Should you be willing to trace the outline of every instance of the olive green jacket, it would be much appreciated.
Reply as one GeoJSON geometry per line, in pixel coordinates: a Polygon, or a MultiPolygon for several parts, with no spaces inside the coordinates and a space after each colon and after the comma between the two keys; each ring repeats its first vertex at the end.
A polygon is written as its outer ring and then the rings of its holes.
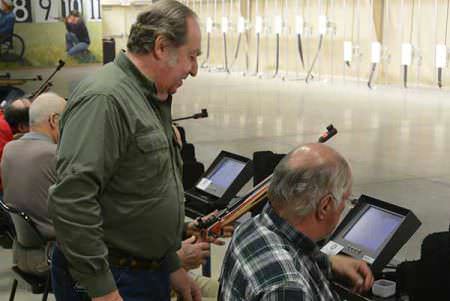
{"type": "Polygon", "coordinates": [[[176,252],[181,245],[181,235],[184,217],[184,201],[181,172],[182,162],[171,124],[171,98],[161,102],[156,96],[155,84],[139,72],[122,51],[113,63],[106,65],[98,72],[82,81],[69,98],[67,108],[60,121],[61,138],[57,153],[57,182],[49,190],[49,210],[54,222],[57,239],[70,265],[70,273],[82,286],[86,287],[91,297],[101,296],[114,290],[116,286],[107,261],[108,248],[114,248],[134,256],[149,259],[165,259],[170,273],[181,267],[176,252]]]}

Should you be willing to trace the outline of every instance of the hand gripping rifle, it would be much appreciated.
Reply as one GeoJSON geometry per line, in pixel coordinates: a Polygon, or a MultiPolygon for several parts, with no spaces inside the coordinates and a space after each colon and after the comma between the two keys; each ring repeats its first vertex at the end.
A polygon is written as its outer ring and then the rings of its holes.
{"type": "MultiPolygon", "coordinates": [[[[205,217],[200,217],[196,219],[197,225],[201,232],[201,236],[203,240],[208,240],[209,237],[216,238],[221,237],[224,227],[233,223],[243,215],[248,212],[257,205],[266,199],[269,186],[271,181],[272,175],[270,175],[256,186],[243,197],[241,198],[235,198],[226,208],[211,216],[205,219],[205,217]]],[[[327,131],[320,136],[318,140],[319,143],[324,143],[337,134],[337,129],[331,124],[327,127],[327,131]]]]}
{"type": "Polygon", "coordinates": [[[52,86],[51,79],[55,76],[57,72],[61,70],[61,69],[65,64],[65,62],[61,60],[59,60],[58,65],[54,71],[44,83],[34,92],[33,92],[29,98],[32,101],[36,99],[37,97],[43,93],[47,92],[51,87],[52,86]]]}

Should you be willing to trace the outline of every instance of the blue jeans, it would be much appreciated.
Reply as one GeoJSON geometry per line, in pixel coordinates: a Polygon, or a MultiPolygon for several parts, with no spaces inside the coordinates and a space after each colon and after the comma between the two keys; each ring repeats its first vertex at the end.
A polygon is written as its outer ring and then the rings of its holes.
{"type": "Polygon", "coordinates": [[[66,36],[66,50],[68,54],[68,55],[73,56],[80,54],[88,49],[89,46],[90,45],[84,42],[80,42],[75,34],[67,31],[66,36]]]}
{"type": "MultiPolygon", "coordinates": [[[[120,294],[124,301],[170,301],[170,284],[169,275],[168,271],[139,270],[127,268],[110,267],[120,294]]],[[[68,271],[68,264],[66,259],[60,249],[56,246],[53,253],[51,272],[52,274],[52,285],[54,294],[57,301],[85,301],[90,299],[85,289],[79,286],[70,275],[68,271]]]]}

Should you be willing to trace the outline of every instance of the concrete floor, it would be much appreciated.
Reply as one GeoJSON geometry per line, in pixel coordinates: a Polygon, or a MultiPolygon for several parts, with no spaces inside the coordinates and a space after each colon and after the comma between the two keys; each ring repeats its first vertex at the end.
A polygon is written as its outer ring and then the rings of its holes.
{"type": "MultiPolygon", "coordinates": [[[[349,159],[354,173],[353,195],[365,194],[412,209],[424,224],[397,255],[400,260],[419,258],[421,240],[429,233],[448,229],[450,218],[450,161],[448,157],[450,150],[450,93],[428,88],[411,88],[406,90],[396,86],[380,86],[370,91],[364,83],[346,82],[335,79],[331,82],[313,82],[307,85],[302,81],[286,81],[245,77],[239,74],[209,73],[202,70],[198,78],[187,80],[175,96],[174,117],[190,115],[205,107],[209,110],[210,118],[179,122],[186,129],[189,141],[195,144],[198,159],[208,165],[222,149],[250,157],[254,151],[264,150],[285,153],[299,144],[315,141],[328,124],[333,123],[340,133],[328,143],[349,159]]],[[[94,71],[97,66],[64,68],[55,80],[55,91],[65,96],[77,80],[94,71]]],[[[9,251],[0,250],[0,299],[5,300],[9,290],[10,278],[8,271],[11,259],[9,251]]],[[[212,256],[213,276],[218,276],[224,251],[224,247],[214,247],[212,256]]],[[[39,300],[39,297],[21,293],[16,300],[39,300]]],[[[52,70],[42,70],[41,75],[49,74],[52,70]]],[[[12,74],[30,74],[23,71],[12,74]]],[[[32,89],[31,83],[25,88],[32,89]]]]}

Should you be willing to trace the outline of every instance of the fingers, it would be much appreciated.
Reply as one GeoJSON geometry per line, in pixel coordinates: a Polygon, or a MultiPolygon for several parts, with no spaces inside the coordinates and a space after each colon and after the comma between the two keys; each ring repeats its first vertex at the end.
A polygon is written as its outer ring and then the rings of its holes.
{"type": "Polygon", "coordinates": [[[210,243],[204,242],[199,243],[195,244],[202,250],[209,250],[210,248],[210,243]]]}
{"type": "Polygon", "coordinates": [[[364,280],[362,276],[358,273],[356,269],[349,269],[347,272],[347,276],[352,285],[353,291],[356,292],[360,292],[362,287],[364,283],[364,280]]]}
{"type": "Polygon", "coordinates": [[[353,273],[349,273],[349,278],[352,278],[351,274],[355,273],[358,277],[357,282],[353,282],[353,278],[352,281],[354,285],[353,290],[356,292],[360,293],[364,292],[368,290],[372,287],[373,283],[373,275],[370,269],[365,262],[361,261],[356,261],[355,264],[354,271],[352,268],[351,272],[353,273]]]}
{"type": "Polygon", "coordinates": [[[370,289],[372,287],[374,279],[373,275],[369,267],[363,262],[362,262],[359,267],[358,272],[361,274],[364,279],[363,287],[362,287],[364,291],[366,291],[370,289]]]}
{"type": "Polygon", "coordinates": [[[182,242],[184,244],[194,244],[196,240],[196,238],[194,235],[190,237],[182,242]]]}
{"type": "Polygon", "coordinates": [[[225,241],[218,239],[216,239],[212,241],[212,243],[219,246],[223,246],[225,243],[225,241]]]}

